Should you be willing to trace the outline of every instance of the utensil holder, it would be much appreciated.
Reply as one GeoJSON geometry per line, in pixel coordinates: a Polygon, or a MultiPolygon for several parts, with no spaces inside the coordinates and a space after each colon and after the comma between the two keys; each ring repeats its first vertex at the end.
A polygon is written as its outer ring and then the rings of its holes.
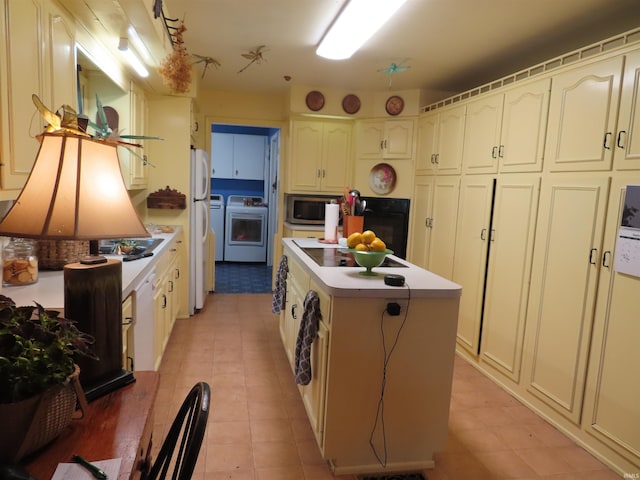
{"type": "Polygon", "coordinates": [[[343,217],[343,237],[348,238],[349,235],[355,232],[363,232],[363,224],[364,216],[348,215],[343,217]]]}

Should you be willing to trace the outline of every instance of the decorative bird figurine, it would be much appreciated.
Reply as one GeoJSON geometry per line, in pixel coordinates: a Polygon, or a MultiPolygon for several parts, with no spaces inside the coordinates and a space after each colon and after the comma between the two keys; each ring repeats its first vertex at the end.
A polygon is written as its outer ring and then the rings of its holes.
{"type": "Polygon", "coordinates": [[[192,62],[195,64],[200,63],[204,63],[204,67],[203,69],[201,78],[204,78],[209,65],[213,65],[216,69],[221,66],[221,63],[217,60],[211,57],[207,56],[203,56],[196,54],[191,55],[199,60],[192,62]]]}
{"type": "Polygon", "coordinates": [[[378,72],[389,75],[389,87],[391,87],[392,79],[395,74],[403,72],[411,67],[405,64],[406,60],[399,63],[392,63],[387,67],[383,69],[378,70],[378,72]]]}
{"type": "Polygon", "coordinates": [[[242,54],[242,58],[243,57],[251,61],[236,73],[241,73],[254,63],[260,64],[264,60],[266,61],[263,56],[264,50],[266,46],[262,45],[257,47],[253,50],[248,53],[242,54]]]}

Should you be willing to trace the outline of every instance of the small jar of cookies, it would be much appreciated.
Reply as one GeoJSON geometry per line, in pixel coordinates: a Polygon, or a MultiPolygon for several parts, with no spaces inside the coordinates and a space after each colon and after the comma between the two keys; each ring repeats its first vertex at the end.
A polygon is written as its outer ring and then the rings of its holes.
{"type": "Polygon", "coordinates": [[[2,255],[3,261],[3,286],[25,285],[32,284],[38,281],[38,259],[36,253],[37,244],[35,240],[20,238],[12,238],[8,244],[4,247],[2,255]]]}

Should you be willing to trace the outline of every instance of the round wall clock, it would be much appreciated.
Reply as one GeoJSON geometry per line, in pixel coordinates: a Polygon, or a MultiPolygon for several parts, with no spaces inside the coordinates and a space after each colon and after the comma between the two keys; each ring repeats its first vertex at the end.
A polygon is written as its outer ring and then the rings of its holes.
{"type": "Polygon", "coordinates": [[[342,103],[342,107],[345,112],[349,114],[354,114],[358,112],[360,108],[361,104],[359,97],[353,94],[348,94],[343,98],[342,103]]]}
{"type": "Polygon", "coordinates": [[[385,106],[386,112],[391,115],[396,115],[400,114],[403,110],[404,106],[404,101],[401,96],[393,95],[387,99],[385,106]]]}
{"type": "Polygon", "coordinates": [[[306,99],[306,104],[309,109],[313,111],[318,111],[322,109],[324,105],[325,100],[324,96],[321,92],[317,91],[312,91],[307,94],[306,99]]]}

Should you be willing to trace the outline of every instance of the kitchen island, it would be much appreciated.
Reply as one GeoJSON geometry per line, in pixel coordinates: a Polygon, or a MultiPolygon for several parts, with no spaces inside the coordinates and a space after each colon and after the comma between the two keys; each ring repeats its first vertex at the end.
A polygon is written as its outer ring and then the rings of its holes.
{"type": "Polygon", "coordinates": [[[383,473],[417,470],[434,467],[433,453],[444,448],[447,432],[459,302],[461,286],[391,255],[391,265],[374,268],[375,276],[360,275],[365,268],[354,266],[344,247],[320,243],[317,239],[285,238],[283,244],[288,266],[284,307],[280,315],[280,334],[289,360],[295,373],[296,344],[305,308],[304,300],[309,290],[317,291],[322,318],[318,324],[318,332],[311,346],[311,382],[298,387],[322,455],[336,474],[383,473]],[[388,273],[399,274],[405,278],[405,284],[399,288],[385,285],[383,276],[388,273]]]}

